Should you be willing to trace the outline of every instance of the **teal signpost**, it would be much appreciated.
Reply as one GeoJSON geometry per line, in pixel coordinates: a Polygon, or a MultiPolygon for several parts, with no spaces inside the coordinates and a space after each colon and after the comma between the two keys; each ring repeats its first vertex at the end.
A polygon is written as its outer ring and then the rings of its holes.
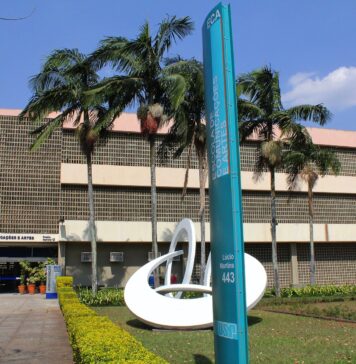
{"type": "Polygon", "coordinates": [[[239,140],[238,132],[234,66],[231,29],[230,7],[219,4],[208,15],[203,26],[203,34],[205,97],[208,140],[209,166],[209,193],[210,199],[213,302],[214,324],[215,358],[218,364],[248,363],[248,343],[244,264],[244,252],[240,171],[239,140]]]}

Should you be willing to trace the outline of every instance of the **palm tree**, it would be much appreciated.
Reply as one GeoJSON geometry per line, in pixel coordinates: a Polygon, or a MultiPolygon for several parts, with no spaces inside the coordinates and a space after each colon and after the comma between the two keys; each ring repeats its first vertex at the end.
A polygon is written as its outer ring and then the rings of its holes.
{"type": "Polygon", "coordinates": [[[174,158],[179,157],[184,150],[188,149],[188,157],[182,197],[183,199],[187,189],[192,149],[194,148],[198,159],[199,173],[199,183],[200,201],[199,218],[201,230],[201,266],[200,283],[203,284],[206,263],[205,250],[205,193],[207,174],[207,156],[206,125],[202,122],[204,115],[204,88],[203,67],[202,63],[195,60],[183,60],[179,59],[174,61],[169,69],[170,72],[182,75],[186,82],[185,93],[184,98],[177,108],[174,113],[174,123],[170,130],[170,132],[164,140],[160,149],[161,153],[165,152],[166,148],[170,148],[175,149],[174,158]]]}
{"type": "MultiPolygon", "coordinates": [[[[105,80],[93,91],[108,101],[110,110],[116,109],[120,111],[128,105],[139,104],[137,115],[141,123],[141,131],[150,143],[151,204],[152,240],[152,249],[154,257],[158,257],[157,236],[157,202],[155,165],[156,157],[156,148],[155,143],[157,129],[171,116],[171,112],[179,104],[183,97],[184,81],[183,77],[168,71],[164,64],[165,56],[175,41],[182,39],[191,33],[193,29],[193,24],[189,17],[180,18],[168,17],[160,23],[156,34],[151,34],[149,23],[147,22],[141,27],[138,36],[131,41],[121,37],[109,37],[102,41],[99,49],[92,54],[92,61],[100,67],[111,65],[119,74],[105,80]]],[[[156,272],[155,277],[155,285],[158,286],[158,277],[156,272]]],[[[117,116],[117,111],[112,114],[117,116]]]]}
{"type": "Polygon", "coordinates": [[[276,209],[275,173],[277,168],[281,166],[282,160],[283,143],[281,139],[277,139],[278,132],[286,137],[296,123],[301,120],[306,121],[312,121],[322,125],[326,123],[330,117],[330,112],[322,104],[314,105],[301,105],[292,107],[288,109],[284,109],[281,100],[281,93],[279,83],[279,74],[267,66],[249,73],[243,74],[238,78],[237,89],[238,94],[244,97],[239,100],[240,134],[242,142],[248,137],[254,134],[260,141],[259,152],[256,163],[256,171],[258,175],[266,171],[270,172],[271,203],[271,222],[272,254],[274,285],[277,296],[280,296],[280,288],[277,257],[276,226],[277,224],[276,209]]]}
{"type": "Polygon", "coordinates": [[[31,147],[32,151],[36,149],[50,137],[54,130],[61,127],[65,121],[72,120],[78,126],[77,131],[81,149],[86,158],[87,164],[88,190],[89,218],[89,227],[92,256],[92,290],[95,295],[97,291],[97,250],[95,221],[94,200],[92,178],[92,156],[95,144],[99,136],[99,132],[96,126],[97,121],[105,111],[103,107],[93,104],[93,97],[90,102],[85,92],[96,84],[99,78],[92,64],[88,62],[87,57],[76,49],[63,49],[54,51],[46,60],[40,72],[30,80],[33,95],[21,114],[20,118],[28,117],[31,121],[42,124],[32,132],[38,135],[31,147]],[[43,124],[43,120],[52,112],[60,112],[59,115],[43,124]]]}
{"type": "Polygon", "coordinates": [[[309,223],[310,241],[310,284],[314,285],[316,282],[315,276],[316,270],[314,248],[314,235],[313,226],[314,220],[313,197],[313,189],[320,175],[324,177],[326,173],[330,172],[337,176],[340,170],[340,163],[335,153],[321,148],[313,143],[311,138],[305,128],[300,135],[303,137],[291,139],[288,144],[288,148],[285,152],[283,158],[284,166],[288,174],[287,182],[290,190],[295,189],[298,183],[299,176],[307,185],[308,193],[309,223]]]}

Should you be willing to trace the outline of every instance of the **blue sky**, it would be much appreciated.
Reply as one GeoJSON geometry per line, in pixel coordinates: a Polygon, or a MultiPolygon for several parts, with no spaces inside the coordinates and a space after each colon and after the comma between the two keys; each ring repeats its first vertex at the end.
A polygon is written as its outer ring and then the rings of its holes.
{"type": "MultiPolygon", "coordinates": [[[[328,124],[329,128],[356,130],[356,49],[355,45],[356,23],[356,0],[336,0],[231,0],[236,68],[237,74],[268,64],[280,72],[281,84],[285,106],[302,103],[315,103],[324,102],[334,114],[333,120],[328,124]]],[[[217,2],[210,0],[128,0],[1,0],[0,16],[5,17],[23,16],[35,9],[33,15],[26,20],[13,22],[0,21],[0,42],[2,49],[0,60],[0,108],[23,108],[30,96],[28,81],[29,77],[37,73],[44,59],[55,48],[78,48],[83,52],[91,53],[105,36],[120,35],[130,38],[137,34],[139,26],[147,19],[154,26],[166,15],[189,16],[194,20],[196,29],[194,34],[172,48],[172,55],[179,54],[184,57],[202,59],[201,26],[206,15],[217,2]]]]}

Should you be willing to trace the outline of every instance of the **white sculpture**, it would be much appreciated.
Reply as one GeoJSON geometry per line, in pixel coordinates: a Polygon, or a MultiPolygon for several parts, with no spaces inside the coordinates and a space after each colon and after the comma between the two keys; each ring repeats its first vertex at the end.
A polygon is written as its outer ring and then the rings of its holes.
{"type": "MultiPolygon", "coordinates": [[[[175,230],[168,253],[147,263],[133,274],[127,283],[124,294],[125,301],[128,308],[138,319],[154,327],[169,329],[192,329],[207,328],[213,326],[212,297],[212,289],[210,285],[211,277],[211,255],[209,255],[204,280],[204,285],[191,284],[190,281],[193,270],[196,246],[194,223],[188,219],[183,219],[178,225],[175,230]],[[177,242],[182,241],[184,237],[188,237],[188,254],[185,273],[181,284],[171,284],[170,281],[173,258],[183,254],[183,250],[175,251],[177,242]],[[154,270],[166,261],[166,271],[164,285],[154,289],[149,286],[148,280],[154,270]],[[191,299],[181,299],[182,293],[186,291],[203,292],[203,297],[191,299]],[[171,292],[176,292],[175,296],[171,292]]],[[[248,310],[255,306],[263,296],[267,283],[267,277],[265,269],[258,260],[245,253],[246,300],[248,310]]]]}

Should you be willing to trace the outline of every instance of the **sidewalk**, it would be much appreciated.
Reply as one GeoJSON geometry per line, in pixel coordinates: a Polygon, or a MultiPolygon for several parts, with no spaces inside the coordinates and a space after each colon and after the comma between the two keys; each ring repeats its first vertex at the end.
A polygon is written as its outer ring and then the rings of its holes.
{"type": "Polygon", "coordinates": [[[72,351],[69,342],[65,324],[57,300],[46,300],[43,295],[38,295],[0,294],[0,364],[15,364],[19,363],[34,364],[58,363],[59,364],[72,364],[72,351]]]}

